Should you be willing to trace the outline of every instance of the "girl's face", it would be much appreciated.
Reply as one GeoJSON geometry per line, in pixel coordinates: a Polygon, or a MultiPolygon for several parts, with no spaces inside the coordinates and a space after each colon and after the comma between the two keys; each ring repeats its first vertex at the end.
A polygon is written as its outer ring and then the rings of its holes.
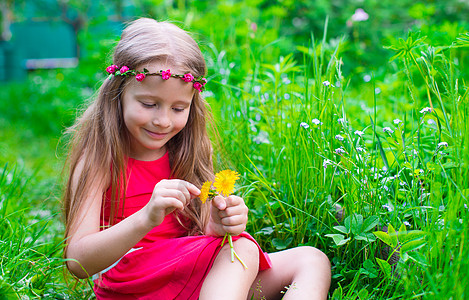
{"type": "MultiPolygon", "coordinates": [[[[161,76],[147,76],[143,81],[139,82],[132,78],[124,90],[122,98],[122,105],[124,121],[131,137],[131,157],[138,160],[148,161],[155,160],[163,156],[166,151],[166,143],[184,128],[187,122],[194,91],[191,83],[187,83],[180,79],[171,77],[167,80],[163,80],[161,76]]],[[[153,63],[146,67],[151,73],[161,70],[171,69],[171,72],[175,74],[181,74],[178,70],[163,66],[153,63]]]]}

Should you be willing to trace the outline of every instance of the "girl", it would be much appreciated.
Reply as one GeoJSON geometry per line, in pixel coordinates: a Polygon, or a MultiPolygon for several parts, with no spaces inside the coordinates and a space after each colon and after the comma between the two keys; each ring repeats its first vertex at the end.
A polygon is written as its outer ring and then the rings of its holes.
{"type": "Polygon", "coordinates": [[[186,32],[172,24],[144,18],[133,22],[124,31],[113,56],[114,64],[107,68],[110,77],[104,81],[94,102],[88,107],[70,130],[72,136],[68,161],[70,173],[64,196],[67,244],[65,250],[68,270],[79,279],[95,275],[95,292],[98,299],[259,299],[263,297],[270,299],[322,299],[327,296],[330,280],[330,266],[327,257],[316,248],[302,247],[271,254],[264,253],[254,239],[245,232],[248,210],[242,198],[235,196],[224,197],[218,196],[204,204],[198,199],[203,182],[214,179],[211,155],[211,146],[206,129],[206,120],[210,115],[200,93],[205,83],[206,65],[198,45],[186,32]],[[222,245],[222,238],[227,232],[233,236],[235,250],[247,267],[230,259],[230,247],[222,245]]]}

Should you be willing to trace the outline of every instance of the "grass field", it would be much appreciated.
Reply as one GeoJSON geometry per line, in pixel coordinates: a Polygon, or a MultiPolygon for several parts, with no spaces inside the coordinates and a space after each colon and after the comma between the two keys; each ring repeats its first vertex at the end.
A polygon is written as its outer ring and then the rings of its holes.
{"type": "MultiPolygon", "coordinates": [[[[330,299],[469,299],[469,207],[469,102],[466,65],[469,42],[469,33],[462,33],[445,45],[436,44],[413,31],[387,45],[395,56],[381,68],[352,75],[343,71],[349,62],[342,59],[347,44],[345,40],[311,39],[307,44],[297,44],[293,54],[263,57],[265,52],[276,54],[275,45],[265,46],[246,39],[240,46],[240,58],[209,43],[202,45],[209,67],[207,99],[213,111],[220,136],[215,152],[217,169],[232,168],[242,174],[238,190],[250,208],[249,230],[268,253],[305,244],[315,246],[327,254],[332,264],[330,299]]],[[[105,76],[84,61],[76,70],[33,71],[24,82],[1,83],[0,89],[0,177],[0,299],[21,298],[91,299],[90,281],[85,281],[72,288],[64,279],[62,254],[63,228],[60,204],[63,152],[62,132],[73,120],[84,100],[92,96],[97,86],[95,81],[105,76]]]]}

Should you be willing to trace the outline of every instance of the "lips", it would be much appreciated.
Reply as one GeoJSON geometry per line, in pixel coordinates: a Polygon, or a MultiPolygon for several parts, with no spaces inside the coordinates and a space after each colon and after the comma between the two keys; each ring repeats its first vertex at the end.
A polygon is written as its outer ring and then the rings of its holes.
{"type": "Polygon", "coordinates": [[[150,131],[146,129],[144,129],[147,134],[153,138],[158,139],[163,139],[169,134],[167,133],[159,133],[150,131]]]}

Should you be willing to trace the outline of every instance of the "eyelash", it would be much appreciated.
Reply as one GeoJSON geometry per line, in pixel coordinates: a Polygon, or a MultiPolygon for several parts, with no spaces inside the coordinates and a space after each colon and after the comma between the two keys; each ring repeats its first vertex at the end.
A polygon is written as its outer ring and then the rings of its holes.
{"type": "MultiPolygon", "coordinates": [[[[143,103],[142,101],[142,105],[147,108],[152,108],[156,106],[156,104],[151,104],[143,103]]],[[[182,108],[174,108],[172,109],[176,112],[182,112],[186,109],[182,108]]]]}

